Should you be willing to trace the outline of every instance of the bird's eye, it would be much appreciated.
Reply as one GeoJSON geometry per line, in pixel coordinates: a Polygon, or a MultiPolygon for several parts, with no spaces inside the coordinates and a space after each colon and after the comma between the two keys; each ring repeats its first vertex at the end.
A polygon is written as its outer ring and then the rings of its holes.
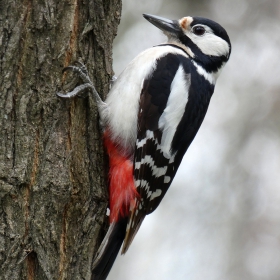
{"type": "Polygon", "coordinates": [[[194,26],[192,30],[194,34],[200,36],[204,35],[206,31],[204,27],[202,26],[194,26]]]}

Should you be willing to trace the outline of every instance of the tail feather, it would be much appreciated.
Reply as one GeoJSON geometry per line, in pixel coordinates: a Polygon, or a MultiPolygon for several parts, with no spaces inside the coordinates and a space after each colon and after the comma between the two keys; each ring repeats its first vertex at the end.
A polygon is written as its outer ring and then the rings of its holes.
{"type": "Polygon", "coordinates": [[[125,254],[130,246],[142,223],[146,215],[146,213],[143,208],[142,206],[140,209],[139,204],[139,200],[137,200],[136,203],[135,207],[132,210],[129,217],[128,223],[126,229],[126,234],[124,240],[121,254],[125,254]]]}
{"type": "Polygon", "coordinates": [[[107,277],[113,265],[125,237],[126,232],[127,218],[119,218],[118,222],[114,222],[110,225],[109,229],[100,246],[95,259],[93,263],[92,274],[91,280],[105,280],[107,277]]]}

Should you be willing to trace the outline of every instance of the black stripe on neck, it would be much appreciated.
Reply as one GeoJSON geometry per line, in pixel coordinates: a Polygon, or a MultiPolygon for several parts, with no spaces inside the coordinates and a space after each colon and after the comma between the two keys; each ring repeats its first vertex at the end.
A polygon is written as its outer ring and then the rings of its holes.
{"type": "Polygon", "coordinates": [[[177,45],[173,44],[159,44],[161,45],[157,45],[153,47],[167,46],[170,46],[181,50],[189,56],[190,56],[185,50],[177,45]]]}

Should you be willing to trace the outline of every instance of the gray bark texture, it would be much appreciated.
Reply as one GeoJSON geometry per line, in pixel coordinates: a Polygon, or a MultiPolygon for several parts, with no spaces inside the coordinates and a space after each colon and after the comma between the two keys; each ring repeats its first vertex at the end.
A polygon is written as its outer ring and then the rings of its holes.
{"type": "Polygon", "coordinates": [[[91,279],[92,261],[107,227],[106,209],[107,205],[107,160],[103,148],[96,107],[91,97],[62,100],[55,95],[69,79],[69,75],[62,74],[62,68],[77,60],[85,63],[98,92],[104,97],[107,93],[112,75],[112,44],[120,20],[121,0],[37,0],[0,0],[0,193],[0,279],[37,279],[41,280],[50,279],[91,279]]]}

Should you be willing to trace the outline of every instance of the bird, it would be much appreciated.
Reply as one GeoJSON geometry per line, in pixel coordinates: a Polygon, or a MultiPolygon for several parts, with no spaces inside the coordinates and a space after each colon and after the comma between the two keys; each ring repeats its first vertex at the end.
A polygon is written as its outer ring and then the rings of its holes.
{"type": "Polygon", "coordinates": [[[92,276],[94,280],[106,279],[121,247],[121,254],[126,253],[141,225],[145,217],[156,209],[165,195],[179,167],[184,155],[195,137],[206,114],[217,79],[222,69],[229,59],[231,52],[231,42],[225,29],[219,24],[207,18],[187,16],[177,20],[172,20],[149,14],[143,14],[144,18],[163,32],[167,38],[166,42],[152,47],[144,51],[131,61],[120,75],[114,82],[105,100],[101,99],[89,77],[85,64],[79,63],[67,67],[62,71],[73,71],[82,79],[83,83],[67,94],[60,92],[56,94],[63,98],[72,98],[86,91],[91,91],[96,102],[99,113],[105,148],[109,156],[109,193],[110,225],[93,263],[92,276]]]}

